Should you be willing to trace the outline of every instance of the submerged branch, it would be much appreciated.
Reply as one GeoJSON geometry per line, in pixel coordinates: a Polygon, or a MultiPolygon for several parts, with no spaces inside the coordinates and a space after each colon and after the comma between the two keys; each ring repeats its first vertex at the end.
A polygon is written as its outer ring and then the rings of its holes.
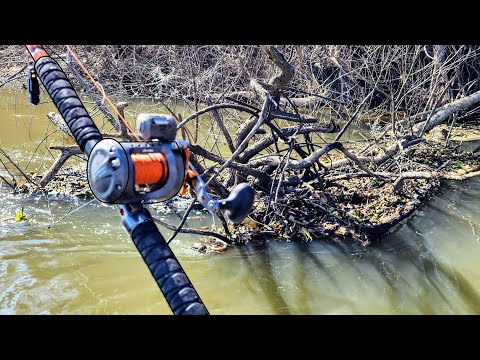
{"type": "Polygon", "coordinates": [[[221,104],[219,104],[207,107],[194,113],[190,115],[177,125],[177,129],[179,129],[185,126],[185,124],[201,115],[209,112],[214,110],[223,109],[232,109],[245,112],[248,113],[253,116],[258,116],[258,112],[255,111],[248,107],[241,105],[225,103],[221,104]]]}
{"type": "MultiPolygon", "coordinates": [[[[177,231],[181,233],[186,233],[199,235],[204,236],[209,236],[217,238],[230,244],[232,243],[232,240],[225,236],[211,231],[196,229],[194,229],[182,227],[177,231]]],[[[154,221],[155,222],[166,228],[170,230],[174,230],[174,232],[177,228],[176,227],[165,222],[157,218],[153,217],[152,217],[154,221]]]]}

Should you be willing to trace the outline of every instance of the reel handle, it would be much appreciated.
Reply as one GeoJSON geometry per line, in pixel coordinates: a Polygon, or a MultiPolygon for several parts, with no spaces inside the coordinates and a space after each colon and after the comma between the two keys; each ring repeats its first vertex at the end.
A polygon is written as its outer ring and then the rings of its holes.
{"type": "Polygon", "coordinates": [[[244,220],[246,216],[250,213],[253,205],[254,197],[255,193],[253,189],[249,184],[245,183],[241,183],[234,188],[226,199],[218,200],[218,210],[222,212],[226,216],[227,220],[229,220],[235,223],[239,223],[244,220]]]}
{"type": "Polygon", "coordinates": [[[217,200],[213,199],[206,189],[205,183],[192,164],[189,162],[189,167],[196,175],[188,180],[190,185],[194,188],[198,202],[213,214],[217,211],[219,211],[230,221],[237,223],[242,222],[250,212],[253,206],[255,191],[248,183],[241,183],[234,188],[226,199],[217,200]]]}

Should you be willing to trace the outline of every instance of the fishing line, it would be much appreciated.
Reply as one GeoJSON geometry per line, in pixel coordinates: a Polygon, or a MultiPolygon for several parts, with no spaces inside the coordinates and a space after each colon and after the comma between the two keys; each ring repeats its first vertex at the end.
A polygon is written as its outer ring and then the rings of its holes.
{"type": "MultiPolygon", "coordinates": [[[[102,100],[100,101],[92,89],[81,76],[73,67],[71,63],[65,59],[52,48],[45,46],[48,51],[54,53],[57,59],[62,61],[69,69],[74,75],[77,81],[82,85],[83,89],[87,91],[90,96],[94,101],[82,101],[85,103],[97,105],[88,111],[91,113],[90,115],[92,118],[97,115],[92,113],[99,109],[103,113],[106,118],[110,118],[110,120],[114,119],[110,112],[106,108],[104,104],[105,102],[105,94],[102,84],[98,83],[102,89],[102,100]]],[[[67,56],[68,59],[68,53],[67,56]]]]}
{"type": "Polygon", "coordinates": [[[124,118],[113,104],[109,98],[102,89],[82,63],[81,63],[76,54],[68,45],[65,45],[67,49],[70,53],[77,63],[82,69],[91,81],[96,88],[104,95],[105,99],[121,120],[130,131],[137,141],[141,141],[137,134],[135,133],[130,125],[124,118]]]}
{"type": "Polygon", "coordinates": [[[57,221],[53,222],[49,227],[52,225],[55,225],[59,223],[65,219],[68,216],[74,213],[95,200],[95,198],[91,199],[91,200],[84,204],[72,211],[71,210],[70,212],[71,208],[70,209],[62,218],[57,221]]]}

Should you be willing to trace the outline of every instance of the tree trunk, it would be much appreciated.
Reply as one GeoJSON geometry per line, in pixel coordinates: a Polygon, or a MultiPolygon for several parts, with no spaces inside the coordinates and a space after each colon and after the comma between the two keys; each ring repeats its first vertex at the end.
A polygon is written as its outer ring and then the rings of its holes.
{"type": "Polygon", "coordinates": [[[471,95],[461,98],[434,110],[432,114],[428,120],[421,122],[413,126],[414,134],[419,135],[425,133],[429,131],[446,120],[450,116],[455,113],[460,111],[467,110],[472,107],[480,103],[480,90],[471,95]]]}
{"type": "Polygon", "coordinates": [[[431,106],[436,107],[442,106],[451,101],[452,96],[450,88],[448,84],[449,82],[448,76],[445,67],[445,62],[447,53],[447,49],[445,45],[433,45],[433,62],[432,81],[430,90],[431,98],[431,106]]]}

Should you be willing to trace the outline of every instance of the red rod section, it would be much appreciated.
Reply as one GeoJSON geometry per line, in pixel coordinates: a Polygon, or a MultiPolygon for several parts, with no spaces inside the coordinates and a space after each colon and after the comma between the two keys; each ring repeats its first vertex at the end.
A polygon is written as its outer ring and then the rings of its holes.
{"type": "Polygon", "coordinates": [[[47,52],[45,51],[41,45],[27,45],[27,47],[30,52],[30,53],[34,59],[35,63],[39,58],[43,57],[48,56],[47,52]]]}

